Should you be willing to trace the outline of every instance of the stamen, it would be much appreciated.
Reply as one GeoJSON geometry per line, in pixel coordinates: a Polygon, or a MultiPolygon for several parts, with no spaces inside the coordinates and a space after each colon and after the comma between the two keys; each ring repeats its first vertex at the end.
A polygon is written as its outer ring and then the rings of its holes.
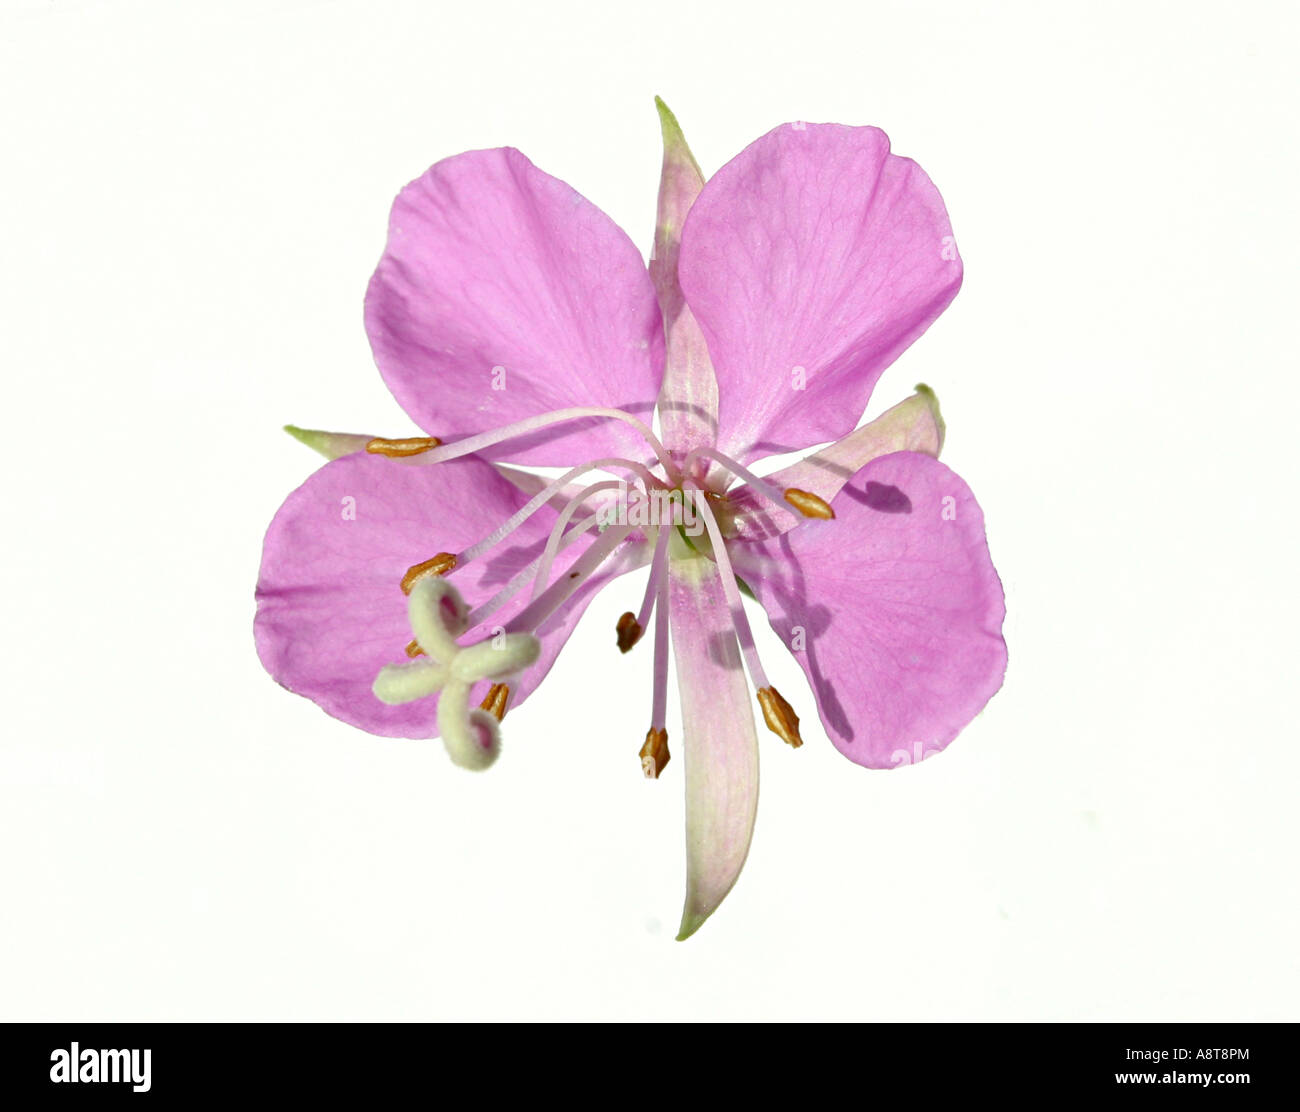
{"type": "Polygon", "coordinates": [[[509,633],[520,631],[530,632],[540,627],[622,543],[634,529],[633,525],[611,527],[592,543],[573,565],[565,576],[557,581],[516,615],[505,627],[509,633]]]}
{"type": "Polygon", "coordinates": [[[536,600],[549,581],[551,569],[560,544],[560,539],[564,529],[576,511],[592,496],[605,490],[618,489],[624,485],[619,482],[597,482],[587,487],[571,500],[557,517],[540,560],[538,561],[532,596],[536,600]]]}
{"type": "Polygon", "coordinates": [[[673,528],[670,523],[662,523],[660,528],[651,562],[650,572],[639,613],[634,616],[629,612],[620,618],[616,631],[618,635],[618,646],[621,652],[626,653],[637,643],[648,623],[655,606],[660,582],[665,572],[667,544],[673,528]]]}
{"type": "Polygon", "coordinates": [[[574,407],[543,414],[493,430],[474,435],[430,451],[422,462],[437,463],[475,452],[507,440],[556,424],[593,417],[620,420],[637,430],[653,451],[674,485],[679,481],[680,476],[671,456],[646,424],[626,411],[600,407],[574,407]]]}
{"type": "Polygon", "coordinates": [[[761,666],[752,633],[720,530],[703,492],[696,488],[693,492],[696,496],[697,509],[709,534],[715,560],[719,570],[723,589],[732,616],[733,624],[751,680],[757,690],[761,690],[770,686],[761,666]]]}
{"type": "Polygon", "coordinates": [[[670,759],[667,743],[667,730],[652,727],[647,733],[645,741],[640,751],[641,766],[647,779],[657,779],[670,759]]]}
{"type": "Polygon", "coordinates": [[[616,627],[617,646],[620,652],[626,654],[642,637],[644,630],[632,612],[625,612],[618,620],[616,627]]]}
{"type": "MultiPolygon", "coordinates": [[[[658,577],[657,602],[655,613],[655,637],[653,669],[652,716],[652,729],[663,731],[666,744],[667,681],[669,642],[669,584],[667,574],[661,569],[658,577]]],[[[666,558],[660,562],[666,567],[666,558]]],[[[652,565],[652,579],[655,570],[652,565]]],[[[667,759],[665,748],[665,764],[667,759]]]]}
{"type": "Polygon", "coordinates": [[[421,454],[441,445],[442,441],[435,437],[418,437],[391,439],[375,437],[366,444],[365,450],[369,453],[382,455],[391,458],[402,458],[421,454]]]}
{"type": "Polygon", "coordinates": [[[459,554],[459,564],[468,563],[503,540],[519,527],[575,478],[587,472],[610,467],[625,467],[637,474],[650,486],[662,487],[663,483],[644,466],[633,461],[613,457],[590,462],[572,469],[549,484],[495,530],[459,554]]]}
{"type": "Polygon", "coordinates": [[[756,493],[779,505],[782,501],[782,496],[779,490],[756,475],[736,460],[710,447],[698,447],[689,453],[683,467],[686,471],[697,458],[706,457],[715,461],[734,476],[749,484],[756,493]]]}
{"type": "Polygon", "coordinates": [[[757,695],[765,722],[769,729],[792,747],[797,748],[803,744],[798,727],[799,719],[790,705],[773,686],[759,689],[757,695]]]}
{"type": "Polygon", "coordinates": [[[836,515],[829,503],[816,494],[796,488],[788,488],[784,495],[786,501],[806,517],[821,519],[834,519],[836,515]]]}
{"type": "Polygon", "coordinates": [[[505,715],[510,694],[510,687],[503,683],[494,683],[479,706],[490,714],[499,722],[503,721],[505,715]]]}
{"type": "Polygon", "coordinates": [[[707,457],[714,460],[735,476],[745,482],[754,493],[784,509],[783,502],[793,507],[807,518],[832,519],[836,516],[829,504],[816,494],[796,488],[789,488],[781,492],[776,487],[755,475],[737,461],[711,448],[702,447],[693,450],[688,456],[683,468],[688,471],[691,462],[698,457],[707,457]]]}
{"type": "Polygon", "coordinates": [[[413,658],[425,655],[424,650],[420,648],[418,642],[413,639],[405,646],[405,653],[408,657],[413,658]]]}
{"type": "Polygon", "coordinates": [[[415,583],[425,575],[441,576],[445,575],[457,566],[458,559],[455,554],[442,552],[427,560],[411,566],[403,576],[400,583],[403,593],[409,595],[415,583]]]}
{"type": "Polygon", "coordinates": [[[756,690],[765,722],[772,731],[793,747],[803,745],[798,730],[798,718],[791,707],[767,680],[760,663],[751,628],[745,613],[730,560],[718,527],[706,500],[697,488],[696,500],[712,543],[714,559],[717,563],[725,596],[732,613],[734,627],[750,677],[756,690]]]}
{"type": "MultiPolygon", "coordinates": [[[[494,596],[474,610],[469,617],[469,628],[480,625],[484,620],[498,610],[525,586],[527,582],[535,578],[536,573],[534,565],[530,564],[517,573],[494,596]]],[[[576,542],[580,536],[599,523],[599,514],[593,514],[572,528],[565,536],[560,546],[561,551],[576,542]]]]}

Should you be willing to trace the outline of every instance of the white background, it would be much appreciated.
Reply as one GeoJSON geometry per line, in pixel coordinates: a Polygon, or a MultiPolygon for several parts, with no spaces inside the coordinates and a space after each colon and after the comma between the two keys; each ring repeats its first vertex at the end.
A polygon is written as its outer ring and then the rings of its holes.
{"type": "Polygon", "coordinates": [[[180,3],[0,2],[0,363],[3,367],[3,751],[0,764],[0,1019],[494,1018],[1297,1019],[1296,509],[1297,94],[1294,5],[748,3],[180,3]],[[763,734],[763,794],[750,864],[722,910],[687,944],[672,941],[684,886],[681,765],[646,783],[636,763],[649,701],[649,653],[618,657],[612,625],[641,593],[633,579],[598,600],[542,690],[507,720],[505,756],[482,777],[452,768],[439,743],[377,739],[341,725],[264,675],[252,648],[253,589],[264,528],[282,499],[318,462],[281,424],[403,435],[416,431],[380,383],[361,324],[361,301],[396,190],[435,160],[469,148],[512,144],[590,197],[648,249],[659,160],[655,92],[675,109],[707,173],[775,124],[793,119],[881,124],[944,192],[967,268],[956,303],[880,382],[872,415],[926,381],[938,390],[950,428],[944,456],[981,498],[1009,605],[1007,686],[944,756],[900,772],[872,773],[847,763],[826,743],[797,669],[770,635],[761,644],[775,684],[803,710],[807,743],[798,753],[763,734]]]}

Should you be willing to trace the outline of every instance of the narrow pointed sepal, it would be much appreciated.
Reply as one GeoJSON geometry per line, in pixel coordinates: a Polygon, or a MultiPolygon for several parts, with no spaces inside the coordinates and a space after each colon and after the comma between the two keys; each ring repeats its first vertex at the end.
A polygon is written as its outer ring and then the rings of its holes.
{"type": "Polygon", "coordinates": [[[734,532],[745,540],[755,540],[785,533],[811,516],[825,516],[806,511],[829,505],[851,477],[873,459],[899,451],[917,452],[937,458],[943,445],[945,426],[934,391],[921,383],[914,394],[846,437],[765,478],[772,486],[796,492],[790,508],[775,506],[742,486],[728,494],[734,532]]]}
{"type": "Polygon", "coordinates": [[[670,610],[683,724],[682,730],[686,791],[687,890],[678,940],[689,938],[713,914],[735,884],[747,856],[756,815],[758,792],[758,747],[753,710],[729,611],[716,564],[702,557],[674,560],[670,570],[670,610]]]}
{"type": "MultiPolygon", "coordinates": [[[[906,405],[915,399],[925,404],[929,411],[930,419],[934,425],[935,450],[927,453],[939,457],[946,435],[946,426],[935,391],[925,383],[917,383],[914,398],[899,404],[906,405]]],[[[911,450],[925,451],[929,439],[923,438],[919,445],[911,450]]]]}
{"type": "Polygon", "coordinates": [[[704,177],[674,114],[660,97],[656,96],[655,101],[660,120],[664,152],[656,233],[658,239],[678,241],[687,212],[704,184],[704,177]]]}
{"type": "Polygon", "coordinates": [[[673,112],[656,96],[664,147],[653,252],[650,267],[664,322],[666,346],[666,367],[658,404],[666,441],[679,456],[696,447],[712,445],[717,425],[718,392],[716,378],[703,334],[685,301],[678,279],[678,263],[682,230],[691,207],[704,185],[704,178],[673,112]]]}
{"type": "Polygon", "coordinates": [[[356,452],[365,450],[367,445],[373,438],[369,435],[332,432],[320,430],[305,429],[292,425],[285,425],[283,430],[330,461],[356,452]]]}

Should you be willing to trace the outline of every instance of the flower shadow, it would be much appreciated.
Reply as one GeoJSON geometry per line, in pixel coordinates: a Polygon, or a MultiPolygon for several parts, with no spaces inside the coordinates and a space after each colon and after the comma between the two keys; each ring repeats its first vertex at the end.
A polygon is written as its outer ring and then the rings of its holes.
{"type": "Polygon", "coordinates": [[[795,656],[804,656],[806,672],[824,722],[848,742],[853,740],[854,732],[848,715],[822,665],[819,653],[820,638],[830,630],[832,615],[830,607],[809,600],[806,576],[799,560],[794,553],[787,533],[780,536],[777,543],[781,551],[780,572],[763,576],[763,584],[774,605],[765,607],[771,627],[795,656]]]}

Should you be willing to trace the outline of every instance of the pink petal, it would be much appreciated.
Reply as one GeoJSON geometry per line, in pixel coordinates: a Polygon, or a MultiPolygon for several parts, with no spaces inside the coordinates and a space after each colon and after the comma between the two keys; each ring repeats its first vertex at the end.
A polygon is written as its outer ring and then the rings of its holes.
{"type": "MultiPolygon", "coordinates": [[[[848,436],[791,465],[765,477],[766,483],[780,491],[792,488],[816,494],[829,504],[858,470],[874,458],[899,451],[916,451],[938,458],[945,428],[935,395],[928,387],[919,386],[916,393],[848,436]]],[[[746,540],[760,539],[788,531],[807,519],[792,509],[778,507],[744,485],[728,493],[735,531],[746,540]]]]}
{"type": "Polygon", "coordinates": [[[714,445],[717,425],[718,387],[703,333],[683,298],[677,273],[681,233],[686,216],[705,181],[674,114],[656,97],[663,135],[664,151],[659,192],[654,251],[650,265],[664,321],[666,340],[666,367],[658,403],[664,442],[679,460],[693,448],[714,445]]]}
{"type": "MultiPolygon", "coordinates": [[[[543,173],[513,148],[469,152],[440,162],[403,190],[392,208],[387,248],[366,294],[366,325],[381,374],[400,403],[423,430],[447,442],[553,410],[577,406],[621,407],[648,421],[663,375],[663,336],[654,288],[637,247],[605,214],[562,181],[543,173]]],[[[647,454],[635,431],[620,421],[569,423],[485,451],[490,458],[542,465],[567,465],[605,455],[647,454]]]]}
{"type": "MultiPolygon", "coordinates": [[[[377,700],[370,687],[383,665],[405,661],[404,648],[412,636],[400,580],[409,567],[442,551],[459,552],[487,533],[527,501],[527,497],[490,465],[470,457],[427,467],[359,453],[327,463],[286,499],[267,532],[257,592],[256,641],[261,662],[279,683],[311,699],[334,717],[379,735],[416,738],[436,736],[436,697],[392,707],[377,700]]],[[[484,601],[539,554],[556,516],[546,507],[496,550],[452,573],[451,579],[471,607],[484,601]]],[[[510,708],[518,705],[540,683],[595,591],[615,572],[592,578],[542,630],[543,656],[511,684],[510,708]]],[[[480,640],[520,610],[529,597],[526,590],[461,641],[480,640]]],[[[560,554],[555,567],[560,572],[585,549],[581,541],[560,554]]]]}
{"type": "Polygon", "coordinates": [[[833,125],[785,125],[756,141],[711,178],[694,204],[683,233],[678,274],[687,300],[707,338],[721,393],[719,449],[744,461],[841,438],[854,428],[881,373],[936,319],[958,291],[963,273],[939,191],[913,161],[889,154],[888,137],[877,128],[833,125]]]}
{"type": "Polygon", "coordinates": [[[833,503],[836,520],[810,520],[778,538],[756,543],[737,542],[728,547],[735,565],[769,614],[772,626],[794,652],[815,693],[822,722],[835,746],[855,763],[876,769],[911,763],[944,748],[1002,686],[1007,651],[1000,631],[1005,613],[1002,587],[987,550],[982,511],[962,480],[936,459],[908,451],[876,458],[857,473],[833,503]]]}
{"type": "Polygon", "coordinates": [[[691,936],[715,910],[733,887],[747,856],[755,820],[758,794],[758,755],[753,710],[730,615],[716,566],[700,557],[673,563],[670,581],[671,627],[682,715],[686,785],[687,890],[678,940],[691,936]]]}

